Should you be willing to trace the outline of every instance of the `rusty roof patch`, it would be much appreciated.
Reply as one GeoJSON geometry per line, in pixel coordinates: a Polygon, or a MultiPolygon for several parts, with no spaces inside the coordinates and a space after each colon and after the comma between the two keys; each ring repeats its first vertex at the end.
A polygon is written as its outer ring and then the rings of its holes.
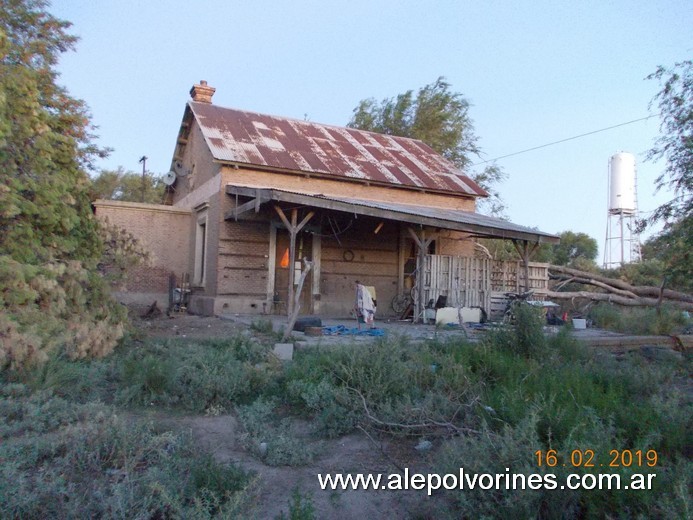
{"type": "Polygon", "coordinates": [[[279,170],[319,174],[412,188],[425,189],[472,196],[487,196],[486,192],[449,162],[421,141],[346,128],[225,108],[209,104],[190,101],[189,105],[199,125],[208,146],[215,160],[279,170]]]}

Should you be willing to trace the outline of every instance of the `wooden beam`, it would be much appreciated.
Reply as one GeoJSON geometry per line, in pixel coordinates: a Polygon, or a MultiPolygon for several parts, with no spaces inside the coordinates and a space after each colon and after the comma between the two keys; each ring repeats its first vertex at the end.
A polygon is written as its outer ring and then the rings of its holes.
{"type": "Polygon", "coordinates": [[[292,227],[283,211],[279,206],[275,204],[273,207],[277,213],[287,229],[288,231],[292,227]]]}
{"type": "Polygon", "coordinates": [[[238,196],[249,196],[246,194],[235,193],[236,197],[236,206],[225,214],[224,219],[227,220],[238,220],[238,217],[244,213],[253,210],[258,213],[262,204],[271,200],[267,190],[259,189],[255,189],[255,194],[253,199],[249,201],[239,205],[237,203],[238,196]]]}
{"type": "Polygon", "coordinates": [[[422,244],[421,240],[414,230],[410,227],[409,228],[408,226],[407,231],[413,239],[418,248],[422,248],[422,244]]]}
{"type": "Polygon", "coordinates": [[[297,219],[297,211],[295,208],[291,210],[291,223],[289,229],[290,236],[289,257],[289,272],[287,306],[287,311],[289,316],[293,315],[294,307],[294,295],[295,267],[296,245],[296,237],[297,233],[296,229],[297,219]]]}
{"type": "Polygon", "coordinates": [[[297,226],[296,229],[297,232],[301,230],[308,222],[313,217],[315,213],[314,211],[310,211],[297,226]]]}

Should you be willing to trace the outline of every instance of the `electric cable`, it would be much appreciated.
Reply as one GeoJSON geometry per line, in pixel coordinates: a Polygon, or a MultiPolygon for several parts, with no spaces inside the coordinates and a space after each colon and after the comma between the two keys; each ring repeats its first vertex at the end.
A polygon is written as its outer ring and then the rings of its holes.
{"type": "Polygon", "coordinates": [[[592,131],[541,145],[530,148],[491,159],[472,164],[472,166],[476,166],[525,153],[547,147],[584,137],[613,129],[649,119],[661,115],[659,114],[654,114],[641,118],[622,123],[608,127],[592,131]]]}

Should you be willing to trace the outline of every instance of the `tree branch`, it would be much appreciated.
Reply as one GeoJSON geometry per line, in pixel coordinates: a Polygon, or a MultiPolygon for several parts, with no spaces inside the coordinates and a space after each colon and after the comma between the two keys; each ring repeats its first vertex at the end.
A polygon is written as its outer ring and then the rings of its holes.
{"type": "MultiPolygon", "coordinates": [[[[404,423],[399,423],[383,421],[372,414],[369,409],[365,398],[361,392],[356,389],[351,387],[347,387],[348,390],[358,395],[361,399],[366,417],[373,423],[377,425],[390,428],[410,430],[420,430],[428,428],[445,428],[452,431],[457,434],[480,434],[480,431],[469,428],[456,426],[450,422],[446,422],[430,420],[425,420],[421,423],[410,424],[404,423]]],[[[459,413],[459,408],[455,414],[459,413]]]]}

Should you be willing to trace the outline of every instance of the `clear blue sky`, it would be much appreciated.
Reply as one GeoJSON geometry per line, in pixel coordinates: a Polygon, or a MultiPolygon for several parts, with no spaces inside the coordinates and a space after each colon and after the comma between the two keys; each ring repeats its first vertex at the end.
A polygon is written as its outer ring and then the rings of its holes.
{"type": "MultiPolygon", "coordinates": [[[[369,97],[380,99],[426,85],[442,75],[472,103],[471,113],[485,160],[650,115],[648,103],[660,88],[656,82],[643,79],[659,65],[669,66],[693,56],[693,2],[681,0],[497,1],[303,1],[207,1],[55,0],[50,12],[73,23],[72,32],[81,38],[76,52],[65,55],[60,62],[61,83],[90,106],[102,145],[115,149],[101,167],[140,170],[139,157],[148,155],[148,170],[159,175],[168,171],[181,118],[191,85],[204,78],[217,89],[214,104],[337,125],[346,124],[359,100],[369,97]]],[[[639,208],[647,213],[664,200],[667,194],[654,195],[654,181],[664,166],[643,161],[659,130],[659,119],[653,119],[498,161],[509,177],[500,187],[510,220],[551,232],[569,230],[585,232],[597,239],[602,249],[606,227],[608,158],[620,150],[637,155],[639,208]]]]}

